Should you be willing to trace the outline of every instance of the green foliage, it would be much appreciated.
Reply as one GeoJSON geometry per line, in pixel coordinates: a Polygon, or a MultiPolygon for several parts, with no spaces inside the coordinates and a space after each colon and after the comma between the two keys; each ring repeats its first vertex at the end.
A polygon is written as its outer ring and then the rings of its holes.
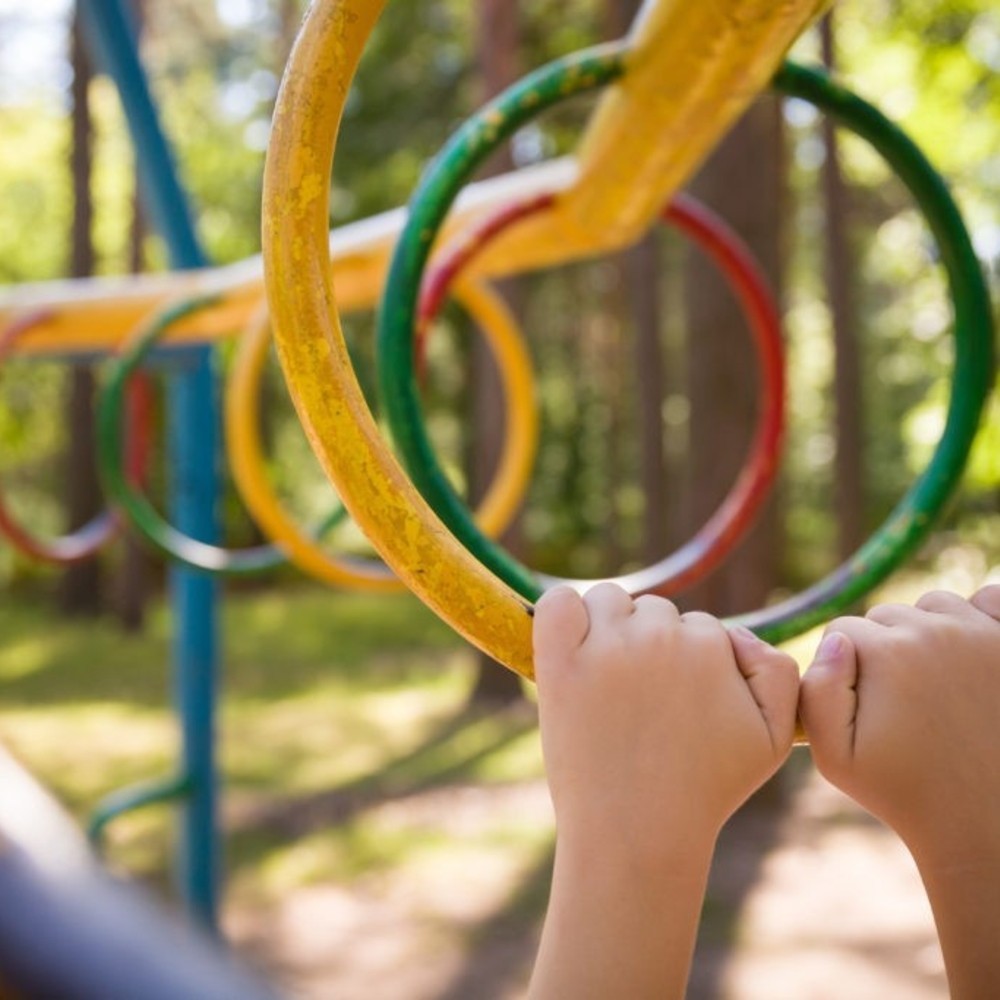
{"type": "MultiPolygon", "coordinates": [[[[869,497],[868,524],[880,522],[925,465],[943,424],[952,357],[950,337],[952,319],[943,275],[930,236],[901,187],[889,178],[884,164],[859,141],[842,136],[841,161],[850,187],[850,234],[855,268],[856,330],[862,353],[864,395],[861,401],[865,432],[864,466],[869,497]]],[[[907,129],[950,183],[988,267],[995,275],[1000,255],[997,136],[1000,125],[995,60],[1000,52],[1000,22],[989,0],[954,2],[864,3],[846,0],[835,7],[839,75],[907,129]]],[[[819,563],[830,565],[835,540],[829,503],[835,430],[829,391],[832,367],[821,250],[824,220],[816,201],[822,157],[817,120],[800,106],[789,110],[794,185],[799,203],[795,218],[795,249],[791,264],[791,439],[785,475],[793,571],[798,580],[815,579],[819,563]]],[[[997,479],[989,472],[988,444],[978,449],[959,507],[978,517],[985,503],[995,505],[997,479]]],[[[996,437],[995,409],[982,433],[984,443],[996,437]]],[[[815,40],[805,39],[798,55],[815,59],[815,40]]]]}
{"type": "Polygon", "coordinates": [[[0,202],[3,206],[3,223],[0,227],[0,281],[12,284],[60,277],[63,272],[66,250],[65,235],[71,210],[67,173],[55,165],[65,163],[68,153],[68,130],[64,116],[55,109],[30,105],[0,108],[0,126],[8,154],[0,159],[0,202]]]}
{"type": "MultiPolygon", "coordinates": [[[[603,573],[634,562],[640,549],[643,506],[629,356],[631,334],[612,269],[595,262],[522,281],[523,314],[537,365],[544,436],[523,530],[531,562],[552,572],[603,573]]],[[[220,263],[243,258],[259,249],[260,181],[270,113],[287,39],[277,0],[234,3],[148,2],[143,55],[210,253],[220,263]]],[[[1000,18],[991,0],[841,0],[835,11],[841,76],[902,123],[952,182],[978,242],[996,274],[1000,258],[1000,82],[1000,18]]],[[[922,468],[943,408],[948,378],[950,313],[928,238],[910,203],[876,158],[854,141],[843,142],[843,164],[852,189],[850,238],[857,268],[857,312],[864,367],[865,466],[869,489],[868,521],[875,525],[922,468]]],[[[404,203],[430,157],[481,97],[474,51],[475,5],[457,0],[390,4],[368,49],[346,111],[334,180],[331,222],[344,223],[404,203]]],[[[792,194],[786,291],[791,413],[782,489],[788,540],[788,586],[811,580],[832,562],[837,527],[830,502],[835,431],[830,390],[833,365],[822,253],[823,221],[817,180],[822,157],[816,118],[794,106],[788,112],[792,194]]],[[[64,69],[54,66],[43,89],[22,88],[0,111],[6,153],[0,166],[0,282],[13,283],[56,278],[65,272],[71,211],[64,69]]],[[[17,366],[0,385],[0,466],[18,509],[52,531],[59,525],[61,377],[47,366],[17,366]]],[[[115,94],[99,79],[90,92],[96,125],[94,196],[99,273],[118,273],[126,269],[134,161],[115,94]]],[[[433,343],[427,400],[434,437],[461,486],[463,455],[476,445],[468,439],[467,336],[453,318],[433,343]]],[[[268,427],[274,480],[295,511],[307,520],[326,514],[333,494],[309,453],[277,374],[268,375],[268,427]]],[[[601,39],[607,11],[599,0],[540,1],[522,5],[523,68],[601,39]]],[[[662,283],[671,314],[663,339],[671,368],[664,410],[665,447],[673,470],[688,468],[690,451],[683,326],[675,275],[682,255],[670,250],[662,283]]],[[[519,135],[513,147],[519,164],[572,149],[590,105],[584,102],[552,114],[519,135]]],[[[997,505],[996,412],[971,465],[964,502],[975,517],[997,505]]],[[[351,319],[353,351],[364,379],[372,372],[370,317],[351,319]]],[[[233,495],[224,506],[230,540],[250,541],[253,534],[233,495]]],[[[337,541],[363,550],[358,534],[347,528],[337,541]]],[[[796,51],[808,59],[817,53],[811,36],[796,51]]],[[[153,238],[146,251],[151,264],[163,261],[153,238]]],[[[5,549],[0,573],[17,571],[5,549]]]]}

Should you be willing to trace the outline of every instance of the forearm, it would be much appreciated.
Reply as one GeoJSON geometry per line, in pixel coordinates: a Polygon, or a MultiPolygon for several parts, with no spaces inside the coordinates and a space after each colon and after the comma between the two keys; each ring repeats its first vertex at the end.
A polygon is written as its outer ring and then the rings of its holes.
{"type": "Polygon", "coordinates": [[[994,856],[987,859],[939,864],[918,863],[933,911],[944,958],[952,1000],[979,1000],[1000,995],[1000,901],[1000,857],[994,856]]]}
{"type": "Polygon", "coordinates": [[[529,996],[531,1000],[585,1000],[621,996],[636,1000],[668,1000],[684,996],[713,847],[710,841],[699,852],[683,851],[653,864],[633,858],[626,849],[606,843],[589,852],[560,844],[557,850],[551,898],[529,996]]]}

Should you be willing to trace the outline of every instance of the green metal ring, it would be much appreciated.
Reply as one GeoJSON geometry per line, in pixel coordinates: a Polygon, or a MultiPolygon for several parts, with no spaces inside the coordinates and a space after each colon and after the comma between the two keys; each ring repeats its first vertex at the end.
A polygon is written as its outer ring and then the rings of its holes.
{"type": "MultiPolygon", "coordinates": [[[[877,109],[817,71],[786,62],[773,82],[781,94],[809,102],[871,144],[885,159],[916,199],[937,241],[954,305],[956,354],[946,427],[929,465],[874,535],[848,560],[813,587],[780,604],[755,612],[738,619],[772,642],[790,638],[848,608],[879,583],[919,546],[962,475],[993,380],[994,366],[992,316],[985,281],[961,215],[945,184],[913,142],[877,109]]],[[[467,121],[453,136],[426,173],[410,203],[408,221],[394,252],[378,323],[378,362],[380,395],[396,443],[417,488],[466,548],[526,599],[536,600],[542,587],[532,572],[481,534],[438,463],[423,422],[414,372],[413,337],[421,281],[434,240],[458,192],[488,155],[536,114],[566,98],[612,82],[626,71],[621,48],[587,51],[552,63],[519,82],[467,121]]]]}
{"type": "Polygon", "coordinates": [[[194,298],[166,308],[153,317],[111,363],[98,401],[97,422],[98,464],[104,490],[109,498],[127,517],[143,538],[159,551],[175,561],[191,568],[215,575],[242,576],[270,570],[288,561],[281,549],[271,544],[239,550],[231,550],[197,540],[181,532],[163,518],[141,491],[129,481],[125,468],[121,429],[124,410],[125,388],[131,375],[138,369],[159,338],[175,323],[217,302],[218,296],[194,298]]]}

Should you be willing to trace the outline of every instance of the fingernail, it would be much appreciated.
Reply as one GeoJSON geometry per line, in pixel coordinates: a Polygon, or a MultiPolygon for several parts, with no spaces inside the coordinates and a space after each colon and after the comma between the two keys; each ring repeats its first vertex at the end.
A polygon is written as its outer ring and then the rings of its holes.
{"type": "Polygon", "coordinates": [[[825,635],[816,651],[814,662],[832,662],[838,660],[841,656],[845,649],[845,637],[841,634],[836,632],[825,635]]]}

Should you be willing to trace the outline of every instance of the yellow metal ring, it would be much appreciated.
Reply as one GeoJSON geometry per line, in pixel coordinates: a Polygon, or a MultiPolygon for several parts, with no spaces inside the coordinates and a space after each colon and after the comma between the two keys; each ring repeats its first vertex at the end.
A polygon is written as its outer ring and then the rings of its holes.
{"type": "Polygon", "coordinates": [[[385,446],[353,372],[337,314],[329,264],[328,206],[333,152],[345,102],[361,53],[384,5],[384,0],[328,0],[313,5],[294,49],[279,97],[265,171],[263,233],[266,282],[278,352],[299,414],[313,448],[352,516],[399,578],[462,635],[524,676],[533,677],[530,607],[461,546],[423,500],[385,446]]]}
{"type": "MultiPolygon", "coordinates": [[[[391,592],[403,589],[397,578],[381,563],[332,555],[295,521],[282,505],[268,477],[261,434],[260,385],[270,345],[270,317],[266,302],[257,310],[241,340],[225,394],[225,431],[232,476],[247,508],[259,527],[280,547],[300,570],[329,585],[372,592],[391,592]]],[[[539,429],[532,362],[517,323],[501,297],[485,284],[469,281],[456,288],[456,297],[483,333],[496,362],[505,399],[504,444],[495,475],[475,517],[485,534],[496,538],[512,523],[529,486],[537,449],[539,429]]]]}

